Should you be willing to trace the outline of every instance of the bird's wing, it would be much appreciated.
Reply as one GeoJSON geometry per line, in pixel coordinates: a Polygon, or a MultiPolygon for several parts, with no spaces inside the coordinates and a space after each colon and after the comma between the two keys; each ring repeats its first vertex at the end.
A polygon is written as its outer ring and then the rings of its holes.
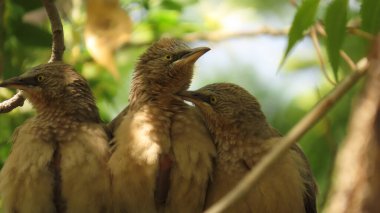
{"type": "Polygon", "coordinates": [[[297,144],[295,144],[290,148],[294,151],[301,157],[304,162],[304,169],[301,170],[301,174],[304,180],[304,182],[306,190],[304,194],[304,198],[305,212],[308,213],[317,213],[316,201],[316,197],[318,190],[317,186],[312,174],[310,166],[307,159],[305,155],[301,149],[297,144]]]}
{"type": "MultiPolygon", "coordinates": [[[[301,158],[302,159],[304,164],[301,168],[303,168],[301,171],[302,178],[304,179],[304,182],[306,190],[304,196],[304,201],[305,209],[306,213],[315,213],[317,212],[316,201],[316,197],[318,189],[315,181],[312,174],[310,166],[308,162],[307,158],[300,147],[296,144],[294,144],[291,148],[291,150],[295,151],[301,158]]],[[[276,129],[272,128],[274,136],[282,136],[276,129]]]]}
{"type": "Polygon", "coordinates": [[[205,125],[201,116],[197,109],[193,107],[186,106],[185,110],[181,113],[176,114],[172,121],[171,134],[172,147],[175,163],[171,171],[170,186],[166,207],[171,212],[201,212],[204,205],[208,182],[211,175],[213,164],[213,158],[216,154],[215,147],[213,143],[208,130],[205,125]]]}
{"type": "Polygon", "coordinates": [[[156,178],[156,187],[154,192],[154,196],[155,200],[157,206],[163,205],[166,201],[168,193],[170,186],[170,178],[171,170],[173,165],[173,161],[170,156],[169,154],[160,154],[159,159],[159,165],[158,172],[156,178]]]}
{"type": "Polygon", "coordinates": [[[129,109],[129,106],[128,106],[120,112],[107,126],[107,131],[108,131],[113,135],[115,131],[122,121],[124,117],[127,113],[129,109]]]}
{"type": "Polygon", "coordinates": [[[105,125],[104,129],[105,129],[109,137],[109,146],[112,154],[115,151],[116,147],[116,140],[114,136],[116,130],[119,126],[125,116],[126,115],[127,115],[129,108],[129,106],[128,106],[120,112],[111,122],[106,125],[105,125]]]}
{"type": "Polygon", "coordinates": [[[11,143],[14,145],[20,138],[18,137],[20,137],[20,133],[22,130],[23,129],[28,128],[33,122],[33,118],[29,118],[31,119],[26,120],[23,125],[20,126],[15,129],[12,135],[11,143]]]}

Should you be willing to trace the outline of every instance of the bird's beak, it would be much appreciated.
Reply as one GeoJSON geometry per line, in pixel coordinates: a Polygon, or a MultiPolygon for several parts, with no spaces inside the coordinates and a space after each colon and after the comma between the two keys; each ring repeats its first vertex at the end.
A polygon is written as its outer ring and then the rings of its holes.
{"type": "Polygon", "coordinates": [[[183,100],[185,100],[191,102],[196,105],[199,106],[204,105],[208,105],[208,96],[205,95],[196,91],[183,91],[178,94],[183,100]]]}
{"type": "Polygon", "coordinates": [[[0,83],[0,87],[3,87],[17,89],[24,89],[31,86],[36,86],[36,82],[34,78],[34,77],[27,76],[29,77],[23,76],[18,76],[6,80],[0,83]]]}
{"type": "Polygon", "coordinates": [[[211,49],[207,47],[197,47],[199,48],[194,48],[190,50],[189,51],[189,52],[184,55],[178,60],[176,62],[177,65],[180,65],[193,64],[203,55],[211,49]]]}

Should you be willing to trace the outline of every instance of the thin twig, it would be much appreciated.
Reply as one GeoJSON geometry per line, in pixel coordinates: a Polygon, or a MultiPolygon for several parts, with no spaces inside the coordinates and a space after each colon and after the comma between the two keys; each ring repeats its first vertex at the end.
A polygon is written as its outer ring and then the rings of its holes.
{"type": "Polygon", "coordinates": [[[52,50],[51,57],[48,63],[52,62],[57,61],[62,61],[65,48],[64,41],[64,34],[62,25],[60,17],[57,9],[55,5],[53,0],[43,0],[43,3],[50,21],[52,33],[52,50]]]}
{"type": "Polygon", "coordinates": [[[356,64],[354,62],[348,55],[345,51],[341,50],[339,51],[340,55],[343,59],[348,65],[350,67],[351,71],[355,71],[357,68],[356,69],[356,64]]]}
{"type": "MultiPolygon", "coordinates": [[[[42,0],[44,5],[51,24],[52,36],[52,51],[51,56],[48,63],[58,61],[62,61],[65,48],[64,42],[63,29],[60,17],[57,9],[55,5],[53,0],[42,0]]],[[[4,101],[0,103],[0,113],[4,113],[12,111],[15,108],[23,105],[25,99],[19,91],[18,93],[8,100],[4,101]]]]}
{"type": "Polygon", "coordinates": [[[249,31],[235,32],[220,32],[198,33],[194,33],[185,35],[185,36],[181,38],[185,41],[191,42],[200,40],[215,41],[219,41],[228,39],[232,38],[243,37],[248,37],[264,35],[277,36],[283,36],[288,34],[289,30],[290,29],[277,29],[269,27],[261,27],[261,28],[249,31]]]}
{"type": "Polygon", "coordinates": [[[347,31],[351,34],[358,36],[367,40],[372,41],[375,39],[374,35],[371,34],[367,32],[363,31],[356,27],[347,27],[347,31]]]}
{"type": "Polygon", "coordinates": [[[227,208],[247,194],[255,185],[266,171],[299,139],[322,118],[343,95],[347,93],[347,92],[364,74],[368,67],[368,63],[366,57],[357,64],[358,70],[352,73],[344,79],[341,83],[337,85],[331,93],[330,93],[293,127],[286,136],[279,141],[277,146],[272,149],[268,154],[264,156],[261,160],[239,183],[236,187],[214,205],[209,208],[205,213],[217,213],[222,212],[227,208]]]}
{"type": "Polygon", "coordinates": [[[297,0],[289,0],[290,4],[294,7],[297,8],[298,7],[297,0]]]}
{"type": "Polygon", "coordinates": [[[7,100],[2,102],[0,105],[0,113],[6,113],[12,111],[14,108],[23,106],[25,99],[22,95],[20,91],[17,93],[11,98],[7,100]]]}
{"type": "Polygon", "coordinates": [[[312,27],[310,31],[310,35],[313,43],[313,45],[316,51],[320,65],[321,70],[325,77],[332,85],[336,85],[336,81],[335,83],[328,75],[326,71],[326,67],[323,59],[320,47],[317,35],[315,27],[312,27]]]}

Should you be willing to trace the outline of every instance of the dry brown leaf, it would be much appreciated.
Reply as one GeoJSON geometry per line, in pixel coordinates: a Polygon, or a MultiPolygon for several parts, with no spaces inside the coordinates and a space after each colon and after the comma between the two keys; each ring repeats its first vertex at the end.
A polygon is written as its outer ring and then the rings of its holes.
{"type": "Polygon", "coordinates": [[[132,22],[126,11],[121,8],[118,0],[89,0],[87,3],[87,20],[85,28],[85,40],[88,51],[97,63],[103,66],[117,79],[120,77],[116,64],[114,55],[116,50],[125,43],[129,41],[132,29],[132,22]]]}

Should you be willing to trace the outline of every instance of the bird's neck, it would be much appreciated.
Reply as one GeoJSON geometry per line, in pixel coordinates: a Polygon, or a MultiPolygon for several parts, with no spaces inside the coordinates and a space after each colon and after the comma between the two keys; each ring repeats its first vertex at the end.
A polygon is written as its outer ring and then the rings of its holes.
{"type": "Polygon", "coordinates": [[[172,93],[166,88],[156,85],[148,85],[143,82],[132,82],[132,86],[129,97],[130,105],[133,106],[139,107],[143,105],[151,105],[156,106],[160,108],[165,111],[171,111],[177,107],[175,106],[181,106],[184,104],[182,100],[179,99],[172,93]]]}
{"type": "MultiPolygon", "coordinates": [[[[135,102],[139,101],[144,102],[150,101],[163,102],[172,101],[177,93],[185,90],[189,87],[191,80],[191,75],[187,76],[185,75],[192,72],[183,70],[183,75],[178,79],[172,76],[167,76],[163,77],[152,74],[152,76],[140,69],[154,69],[150,67],[144,67],[143,65],[139,65],[136,70],[132,79],[131,88],[129,95],[129,102],[135,102]]],[[[166,72],[163,69],[162,72],[166,72]]]]}
{"type": "Polygon", "coordinates": [[[62,100],[54,100],[43,102],[37,104],[33,104],[36,109],[38,117],[43,117],[47,119],[51,119],[58,122],[66,120],[70,120],[76,122],[92,122],[99,123],[100,121],[98,110],[94,102],[88,99],[84,99],[80,97],[67,97],[62,100]]]}

